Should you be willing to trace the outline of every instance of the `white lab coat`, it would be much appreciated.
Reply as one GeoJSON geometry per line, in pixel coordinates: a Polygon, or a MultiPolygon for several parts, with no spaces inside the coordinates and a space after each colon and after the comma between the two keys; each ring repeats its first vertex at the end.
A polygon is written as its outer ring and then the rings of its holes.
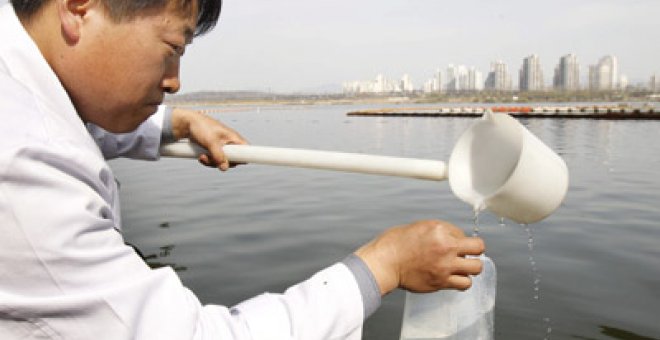
{"type": "Polygon", "coordinates": [[[157,340],[208,339],[359,339],[364,316],[361,294],[352,272],[343,264],[338,263],[321,271],[306,281],[290,288],[283,294],[263,294],[231,308],[215,305],[202,306],[170,268],[151,270],[124,242],[122,236],[117,186],[110,168],[103,157],[127,156],[146,159],[157,159],[163,113],[156,114],[134,133],[119,136],[110,134],[96,128],[91,129],[102,149],[97,144],[81,121],[61,84],[17,19],[10,4],[0,8],[0,338],[4,340],[19,339],[134,339],[157,340]]]}

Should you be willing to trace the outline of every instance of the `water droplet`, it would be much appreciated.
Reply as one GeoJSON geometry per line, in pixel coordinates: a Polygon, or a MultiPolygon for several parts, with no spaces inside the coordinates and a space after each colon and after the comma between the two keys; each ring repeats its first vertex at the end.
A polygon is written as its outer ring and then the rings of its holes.
{"type": "MultiPolygon", "coordinates": [[[[532,272],[534,276],[533,287],[534,294],[532,299],[538,303],[542,303],[540,300],[540,289],[541,275],[538,274],[538,269],[537,269],[532,250],[530,248],[530,264],[532,267],[532,272]]],[[[550,338],[550,334],[552,330],[551,326],[551,322],[550,317],[546,316],[541,319],[546,327],[546,333],[543,339],[547,340],[550,338]]],[[[532,233],[531,229],[527,229],[531,239],[532,239],[532,233]]]]}
{"type": "Polygon", "coordinates": [[[482,199],[477,199],[473,206],[473,211],[477,214],[482,211],[485,210],[486,206],[485,201],[482,199]]]}
{"type": "Polygon", "coordinates": [[[537,264],[534,258],[534,252],[533,254],[534,249],[533,244],[534,246],[534,240],[532,228],[526,224],[522,224],[523,228],[524,227],[528,237],[528,243],[529,255],[528,257],[530,265],[531,272],[533,276],[533,287],[532,287],[534,294],[534,300],[539,300],[540,286],[540,281],[541,283],[539,272],[538,274],[537,264]]]}
{"type": "Polygon", "coordinates": [[[476,204],[474,208],[473,227],[473,231],[472,236],[476,237],[479,236],[480,231],[479,218],[480,212],[482,209],[477,205],[476,204]]]}

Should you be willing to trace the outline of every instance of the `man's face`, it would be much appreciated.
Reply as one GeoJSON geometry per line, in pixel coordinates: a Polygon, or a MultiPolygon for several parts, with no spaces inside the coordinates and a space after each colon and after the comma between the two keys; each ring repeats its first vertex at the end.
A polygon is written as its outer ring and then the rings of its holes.
{"type": "Polygon", "coordinates": [[[171,1],[166,8],[149,10],[133,19],[116,22],[110,19],[100,7],[90,13],[81,33],[80,43],[75,46],[78,50],[74,53],[75,63],[71,68],[74,72],[64,82],[78,112],[84,121],[96,124],[111,132],[131,132],[157,110],[157,106],[162,102],[165,93],[173,93],[179,91],[179,63],[186,45],[191,42],[196,23],[197,11],[195,3],[189,12],[179,8],[176,1],[171,1]]]}

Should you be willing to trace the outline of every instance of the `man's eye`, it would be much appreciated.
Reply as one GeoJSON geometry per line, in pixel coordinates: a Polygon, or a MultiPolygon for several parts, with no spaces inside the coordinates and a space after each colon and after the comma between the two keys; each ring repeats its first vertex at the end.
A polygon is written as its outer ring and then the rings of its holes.
{"type": "Polygon", "coordinates": [[[185,52],[185,46],[181,46],[176,44],[170,43],[169,44],[171,48],[172,48],[174,52],[180,56],[183,56],[185,52]]]}

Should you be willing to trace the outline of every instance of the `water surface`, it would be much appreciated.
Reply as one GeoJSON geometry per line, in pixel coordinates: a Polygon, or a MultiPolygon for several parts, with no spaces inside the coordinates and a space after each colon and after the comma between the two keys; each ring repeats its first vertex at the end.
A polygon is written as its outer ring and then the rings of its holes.
{"type": "MultiPolygon", "coordinates": [[[[204,302],[231,305],[265,291],[278,292],[342,258],[389,226],[430,218],[450,220],[471,234],[473,209],[453,197],[447,183],[312,170],[248,165],[222,173],[196,165],[195,161],[166,159],[156,162],[118,160],[111,163],[121,184],[125,237],[140,248],[152,264],[173,265],[183,280],[204,302]]],[[[496,339],[544,339],[550,318],[551,339],[660,339],[660,128],[660,121],[609,121],[540,119],[521,121],[567,161],[571,176],[568,197],[556,213],[533,227],[535,269],[530,264],[526,228],[507,220],[502,227],[498,218],[483,212],[480,217],[480,232],[499,271],[495,321],[496,339]],[[535,299],[534,279],[540,277],[539,300],[535,299]]],[[[369,153],[395,156],[447,160],[456,139],[472,120],[463,118],[411,118],[347,117],[345,113],[365,106],[297,106],[253,107],[223,107],[212,114],[239,131],[254,144],[369,153]]],[[[382,307],[366,322],[364,339],[398,339],[405,295],[396,291],[384,298],[382,307]]]]}

